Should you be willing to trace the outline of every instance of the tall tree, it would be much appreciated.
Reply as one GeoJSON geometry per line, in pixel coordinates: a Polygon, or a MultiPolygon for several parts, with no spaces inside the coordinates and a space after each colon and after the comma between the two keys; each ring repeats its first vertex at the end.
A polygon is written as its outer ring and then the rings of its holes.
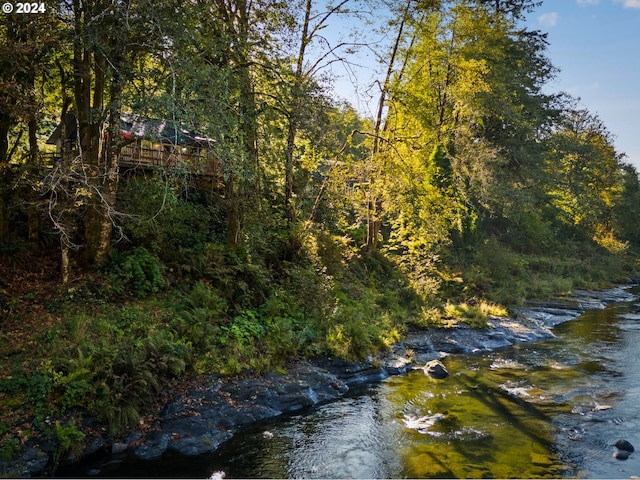
{"type": "Polygon", "coordinates": [[[629,179],[621,161],[623,156],[616,152],[611,135],[598,117],[584,110],[569,110],[563,113],[561,122],[550,140],[552,148],[547,161],[547,173],[552,180],[549,184],[549,193],[554,204],[561,212],[560,217],[566,224],[578,227],[597,242],[609,248],[621,248],[616,236],[617,221],[615,216],[616,206],[622,202],[623,192],[633,194],[633,183],[629,183],[629,179]],[[625,189],[625,176],[627,181],[625,189]]]}
{"type": "Polygon", "coordinates": [[[305,99],[316,84],[318,73],[334,61],[339,61],[338,52],[346,45],[342,43],[329,44],[326,38],[320,36],[320,32],[327,27],[334,18],[342,14],[349,13],[347,6],[351,0],[342,0],[334,4],[330,3],[326,5],[315,5],[314,0],[305,0],[301,18],[298,26],[297,53],[286,100],[283,104],[286,120],[285,182],[284,209],[288,227],[291,228],[296,217],[296,208],[294,204],[294,178],[296,163],[297,136],[308,107],[305,99]],[[310,58],[309,51],[312,44],[320,39],[325,46],[316,56],[310,58]]]}
{"type": "MultiPolygon", "coordinates": [[[[9,206],[12,202],[12,195],[17,195],[16,182],[20,183],[16,171],[19,165],[26,165],[32,175],[37,168],[39,147],[37,139],[38,119],[42,109],[42,99],[38,93],[37,83],[45,73],[54,48],[60,39],[58,22],[53,12],[47,12],[43,14],[30,15],[4,14],[0,19],[0,240],[7,240],[9,235],[9,206]]],[[[37,215],[32,198],[15,199],[17,205],[26,202],[29,206],[29,236],[32,240],[37,233],[37,215]]],[[[30,186],[25,191],[33,191],[30,186]]]]}

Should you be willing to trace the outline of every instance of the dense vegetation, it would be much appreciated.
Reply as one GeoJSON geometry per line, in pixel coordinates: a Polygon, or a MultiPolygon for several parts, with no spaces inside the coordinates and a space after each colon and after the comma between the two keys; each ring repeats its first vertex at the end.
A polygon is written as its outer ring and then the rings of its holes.
{"type": "Polygon", "coordinates": [[[57,458],[83,440],[82,421],[96,414],[114,433],[139,421],[169,389],[191,375],[284,369],[289,360],[322,355],[360,359],[396,341],[407,328],[466,321],[481,327],[488,314],[502,314],[509,305],[624,280],[635,270],[639,243],[640,186],[635,168],[624,163],[603,123],[566,94],[545,91],[556,71],[545,56],[545,34],[527,29],[524,15],[535,6],[528,0],[408,1],[404,3],[280,1],[69,0],[50,5],[44,14],[0,16],[0,316],[2,371],[0,375],[0,457],[7,459],[34,434],[56,438],[57,458]],[[177,120],[208,139],[224,177],[206,188],[192,171],[167,168],[131,173],[119,171],[119,157],[128,140],[119,133],[122,113],[177,120]],[[378,109],[370,119],[331,97],[327,72],[336,61],[348,63],[354,51],[368,42],[383,64],[378,109]],[[369,14],[384,11],[390,15],[377,34],[390,41],[373,45],[373,38],[335,39],[322,36],[326,28],[365,21],[369,14]],[[69,111],[77,117],[77,151],[55,158],[45,140],[69,111]]]}

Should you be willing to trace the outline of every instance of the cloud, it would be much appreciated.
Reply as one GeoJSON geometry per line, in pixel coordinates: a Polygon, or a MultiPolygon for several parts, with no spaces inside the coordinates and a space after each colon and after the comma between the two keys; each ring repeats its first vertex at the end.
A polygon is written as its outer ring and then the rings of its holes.
{"type": "Polygon", "coordinates": [[[617,3],[622,3],[624,8],[631,8],[640,9],[640,0],[616,0],[617,3]]]}
{"type": "Polygon", "coordinates": [[[599,4],[599,1],[601,0],[577,0],[578,5],[594,5],[599,4]]]}
{"type": "MultiPolygon", "coordinates": [[[[556,26],[560,15],[556,12],[551,12],[549,13],[541,14],[538,18],[539,23],[543,26],[548,27],[552,27],[556,26]]],[[[626,0],[629,1],[636,1],[640,2],[640,0],[626,0]]]]}

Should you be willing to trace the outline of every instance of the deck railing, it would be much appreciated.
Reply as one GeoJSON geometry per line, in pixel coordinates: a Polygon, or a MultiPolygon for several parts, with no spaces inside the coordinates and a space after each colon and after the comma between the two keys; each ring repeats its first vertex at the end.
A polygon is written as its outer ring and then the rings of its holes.
{"type": "Polygon", "coordinates": [[[135,168],[148,169],[165,168],[182,170],[192,174],[213,177],[222,177],[222,171],[219,164],[213,154],[199,154],[181,151],[181,147],[172,148],[171,150],[160,150],[141,147],[139,144],[131,144],[123,147],[120,156],[120,164],[121,168],[135,168]]]}
{"type": "MultiPolygon", "coordinates": [[[[142,147],[136,144],[132,144],[122,147],[119,164],[122,171],[139,169],[143,170],[164,169],[176,169],[190,174],[221,179],[223,175],[222,168],[212,153],[201,154],[181,151],[181,147],[173,147],[169,150],[161,150],[142,147]]],[[[52,153],[40,153],[41,158],[46,162],[54,162],[60,159],[58,154],[52,153]]]]}

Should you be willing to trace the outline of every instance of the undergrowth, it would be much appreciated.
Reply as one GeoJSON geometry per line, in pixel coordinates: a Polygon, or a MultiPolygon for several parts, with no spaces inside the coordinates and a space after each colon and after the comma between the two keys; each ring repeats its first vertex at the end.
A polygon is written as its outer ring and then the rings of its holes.
{"type": "MultiPolygon", "coordinates": [[[[26,429],[17,414],[0,427],[0,459],[10,459],[30,435],[45,435],[55,443],[55,460],[77,453],[77,445],[83,442],[82,421],[89,414],[95,414],[114,434],[140,421],[140,417],[160,406],[167,392],[185,378],[214,372],[232,375],[286,370],[289,361],[326,355],[358,361],[397,342],[407,327],[450,327],[461,324],[487,329],[489,317],[507,315],[506,306],[522,304],[526,299],[554,297],[578,288],[605,288],[610,282],[623,281],[638,267],[632,254],[614,255],[597,245],[581,242],[549,243],[549,249],[529,248],[514,249],[496,237],[479,237],[474,248],[439,256],[426,253],[403,259],[397,253],[365,252],[348,235],[310,228],[284,234],[277,226],[259,233],[255,242],[228,250],[224,241],[224,218],[217,203],[204,196],[183,200],[175,190],[155,191],[160,187],[145,183],[140,189],[133,185],[123,189],[137,206],[147,201],[146,210],[161,212],[144,222],[125,222],[126,234],[134,243],[113,251],[105,268],[60,291],[46,302],[47,313],[58,321],[38,329],[18,347],[0,343],[6,373],[0,375],[0,411],[31,415],[33,425],[26,429]],[[298,245],[295,256],[285,250],[292,244],[298,245]]],[[[0,311],[15,319],[21,305],[38,303],[35,294],[16,299],[0,284],[0,311]]]]}

